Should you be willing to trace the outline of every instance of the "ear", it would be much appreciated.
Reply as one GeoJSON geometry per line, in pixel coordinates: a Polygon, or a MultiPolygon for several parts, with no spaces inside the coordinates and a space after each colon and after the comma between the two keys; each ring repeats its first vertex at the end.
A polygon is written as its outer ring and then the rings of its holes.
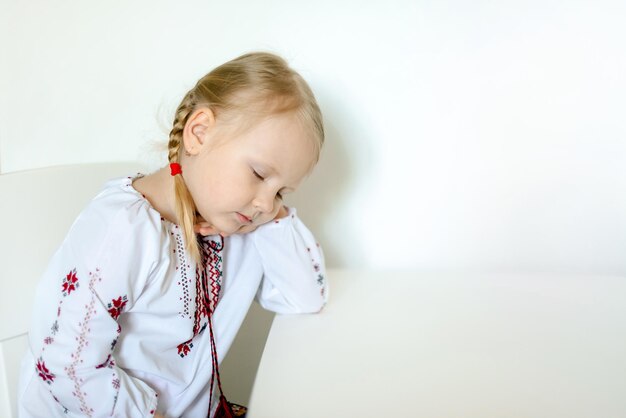
{"type": "Polygon", "coordinates": [[[188,118],[184,128],[183,129],[183,145],[187,154],[192,155],[197,155],[207,140],[208,136],[213,130],[215,126],[215,116],[212,110],[207,107],[201,107],[192,112],[188,118]]]}

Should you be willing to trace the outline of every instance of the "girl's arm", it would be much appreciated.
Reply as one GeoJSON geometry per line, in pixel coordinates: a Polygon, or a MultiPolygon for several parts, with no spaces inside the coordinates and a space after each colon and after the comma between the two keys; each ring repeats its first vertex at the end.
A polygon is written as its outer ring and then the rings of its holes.
{"type": "Polygon", "coordinates": [[[52,260],[38,287],[32,324],[29,339],[36,370],[30,386],[21,401],[27,409],[37,406],[39,396],[52,396],[61,409],[71,416],[152,416],[157,404],[157,394],[146,383],[129,375],[117,365],[115,355],[118,338],[123,331],[120,317],[131,308],[143,290],[152,270],[154,261],[144,262],[140,254],[144,251],[150,253],[155,240],[150,222],[135,222],[135,217],[124,210],[116,215],[112,223],[108,213],[93,210],[84,212],[75,223],[63,244],[52,260]]]}
{"type": "Polygon", "coordinates": [[[266,309],[279,313],[310,313],[320,311],[326,303],[328,295],[328,286],[325,276],[324,256],[321,248],[313,235],[298,217],[295,208],[280,211],[277,218],[270,222],[257,228],[252,235],[262,263],[264,275],[256,297],[257,301],[266,309]]]}

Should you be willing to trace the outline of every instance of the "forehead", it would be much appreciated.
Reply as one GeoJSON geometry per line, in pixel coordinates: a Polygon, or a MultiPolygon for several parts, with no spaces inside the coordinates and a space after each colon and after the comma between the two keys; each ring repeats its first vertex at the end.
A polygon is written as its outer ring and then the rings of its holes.
{"type": "Polygon", "coordinates": [[[298,183],[311,170],[317,159],[315,144],[312,134],[294,113],[274,115],[259,122],[240,137],[250,157],[259,163],[271,166],[283,177],[291,182],[298,183]]]}

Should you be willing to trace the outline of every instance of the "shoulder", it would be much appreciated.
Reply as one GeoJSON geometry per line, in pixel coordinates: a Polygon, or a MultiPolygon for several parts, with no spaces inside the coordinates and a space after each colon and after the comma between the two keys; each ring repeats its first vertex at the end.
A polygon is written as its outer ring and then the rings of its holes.
{"type": "Polygon", "coordinates": [[[83,247],[88,253],[82,254],[91,258],[98,256],[103,250],[128,249],[134,244],[142,243],[136,250],[149,251],[152,246],[159,245],[161,237],[165,236],[162,218],[158,212],[152,208],[147,200],[132,187],[133,176],[110,180],[79,215],[70,230],[66,239],[80,252],[79,248],[83,247]]]}
{"type": "Polygon", "coordinates": [[[124,227],[135,226],[160,227],[155,229],[160,229],[161,217],[159,213],[153,209],[147,200],[138,192],[132,186],[133,177],[125,177],[111,180],[105,184],[103,188],[87,206],[79,216],[78,221],[89,223],[96,229],[105,229],[109,230],[117,225],[124,227]]]}

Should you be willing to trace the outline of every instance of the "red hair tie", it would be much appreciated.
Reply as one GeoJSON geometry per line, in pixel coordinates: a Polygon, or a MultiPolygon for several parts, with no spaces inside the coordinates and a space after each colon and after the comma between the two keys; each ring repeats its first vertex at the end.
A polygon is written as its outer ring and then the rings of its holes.
{"type": "Polygon", "coordinates": [[[178,174],[182,174],[182,169],[179,163],[170,163],[171,176],[174,176],[178,174]]]}

